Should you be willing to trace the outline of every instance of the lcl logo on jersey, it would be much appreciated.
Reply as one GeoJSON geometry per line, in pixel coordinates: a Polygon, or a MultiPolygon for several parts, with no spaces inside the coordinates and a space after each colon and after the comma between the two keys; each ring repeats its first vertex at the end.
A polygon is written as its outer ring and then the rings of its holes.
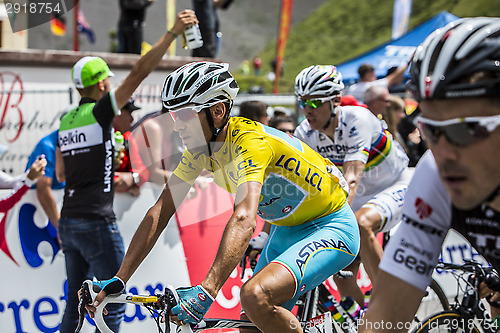
{"type": "Polygon", "coordinates": [[[428,218],[432,213],[433,211],[432,207],[423,200],[421,198],[417,198],[415,202],[416,211],[420,219],[428,218]]]}

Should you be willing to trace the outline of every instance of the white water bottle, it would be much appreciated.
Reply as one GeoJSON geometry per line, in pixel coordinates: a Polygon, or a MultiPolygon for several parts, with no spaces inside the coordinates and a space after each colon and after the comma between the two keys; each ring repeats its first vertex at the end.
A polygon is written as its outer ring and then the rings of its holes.
{"type": "Polygon", "coordinates": [[[198,24],[196,24],[191,26],[186,29],[183,35],[183,45],[185,49],[195,49],[199,48],[203,46],[203,42],[200,29],[198,24]]]}

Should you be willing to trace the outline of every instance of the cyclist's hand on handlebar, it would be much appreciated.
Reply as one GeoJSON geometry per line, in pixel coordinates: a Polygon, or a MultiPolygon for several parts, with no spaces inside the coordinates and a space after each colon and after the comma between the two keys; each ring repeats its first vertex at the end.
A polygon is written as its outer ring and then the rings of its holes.
{"type": "MultiPolygon", "coordinates": [[[[86,305],[86,308],[89,314],[93,319],[94,313],[99,305],[107,295],[116,295],[122,293],[125,289],[125,285],[123,281],[118,277],[116,276],[111,279],[99,281],[94,281],[93,284],[94,288],[96,287],[101,290],[97,295],[93,301],[92,305],[86,305]]],[[[102,313],[107,314],[106,308],[102,313]]]]}
{"type": "Polygon", "coordinates": [[[496,292],[500,292],[500,278],[496,271],[492,271],[487,274],[484,282],[485,282],[489,289],[490,289],[496,292]]]}
{"type": "MultiPolygon", "coordinates": [[[[182,288],[177,288],[176,290],[179,297],[179,303],[172,309],[172,313],[177,316],[178,321],[184,324],[196,324],[201,321],[215,299],[200,285],[194,287],[182,288]]],[[[172,319],[176,322],[175,318],[172,319]]]]}

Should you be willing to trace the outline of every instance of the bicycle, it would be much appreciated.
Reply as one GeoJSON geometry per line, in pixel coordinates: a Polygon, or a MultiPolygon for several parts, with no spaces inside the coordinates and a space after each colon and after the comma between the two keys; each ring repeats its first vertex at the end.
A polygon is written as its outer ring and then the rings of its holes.
{"type": "MultiPolygon", "coordinates": [[[[357,333],[357,320],[352,317],[341,305],[337,299],[331,293],[323,283],[305,294],[297,301],[297,317],[300,322],[307,322],[308,319],[317,317],[330,312],[332,320],[332,332],[341,333],[357,333]]],[[[411,328],[415,327],[425,318],[430,314],[442,311],[449,310],[449,303],[446,295],[437,281],[433,279],[426,290],[426,294],[422,300],[414,318],[411,328]]],[[[247,250],[241,261],[240,265],[242,268],[242,280],[244,277],[244,273],[246,264],[246,260],[251,250],[247,250]]],[[[342,278],[352,278],[353,274],[349,271],[340,271],[335,275],[342,278]]],[[[257,262],[256,260],[250,260],[250,267],[253,271],[257,262]]],[[[384,234],[384,243],[387,241],[389,233],[384,234]]]]}
{"type": "MultiPolygon", "coordinates": [[[[436,268],[450,271],[457,281],[457,292],[454,301],[449,310],[439,312],[429,316],[410,332],[415,333],[440,332],[444,330],[448,332],[497,332],[498,327],[495,326],[485,305],[481,300],[479,294],[479,286],[481,282],[485,281],[487,277],[497,279],[496,282],[499,283],[498,276],[488,274],[494,271],[492,267],[482,267],[480,263],[468,259],[463,265],[439,262],[436,268]],[[460,292],[463,292],[463,299],[459,299],[460,292]],[[463,286],[460,282],[464,282],[463,286]]],[[[500,302],[495,302],[494,305],[499,306],[500,302]]]]}
{"type": "MultiPolygon", "coordinates": [[[[323,284],[322,284],[304,295],[304,299],[299,299],[297,316],[300,320],[304,314],[309,318],[321,315],[326,312],[330,312],[332,317],[332,326],[333,332],[340,333],[357,333],[357,322],[340,304],[336,299],[323,284]]],[[[432,313],[449,310],[449,302],[444,292],[439,284],[433,279],[426,291],[426,293],[416,314],[411,327],[415,327],[425,318],[432,313]]],[[[348,272],[352,278],[352,272],[348,272]]]]}
{"type": "MultiPolygon", "coordinates": [[[[170,332],[170,311],[179,301],[175,288],[171,286],[167,286],[163,294],[149,295],[137,295],[125,293],[117,295],[108,295],[97,308],[93,318],[96,325],[101,333],[113,333],[105,323],[103,315],[103,310],[108,303],[125,303],[143,306],[150,312],[156,323],[158,332],[165,333],[170,332]],[[163,322],[164,329],[161,328],[163,322]]],[[[176,333],[195,333],[211,329],[232,328],[249,328],[258,329],[251,321],[231,319],[218,319],[206,318],[196,325],[187,325],[177,326],[176,333]]],[[[90,280],[86,280],[82,285],[79,304],[78,308],[79,312],[79,323],[74,333],[79,333],[83,325],[86,311],[85,304],[91,304],[101,289],[90,280]]],[[[333,333],[331,326],[332,320],[330,312],[326,312],[313,318],[307,318],[299,323],[305,328],[305,332],[316,332],[333,333]]]]}

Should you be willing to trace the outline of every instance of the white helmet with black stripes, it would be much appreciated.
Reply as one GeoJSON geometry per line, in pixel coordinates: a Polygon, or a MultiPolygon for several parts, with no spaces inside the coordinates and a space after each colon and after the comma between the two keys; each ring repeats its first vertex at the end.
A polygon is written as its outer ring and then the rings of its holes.
{"type": "Polygon", "coordinates": [[[418,100],[490,96],[500,96],[500,18],[486,17],[459,19],[442,28],[438,29],[428,36],[425,40],[417,49],[413,57],[410,72],[411,79],[407,87],[410,93],[418,100]]]}
{"type": "Polygon", "coordinates": [[[296,76],[295,83],[295,93],[298,97],[305,96],[334,96],[339,94],[345,88],[342,80],[342,76],[335,66],[329,65],[314,65],[304,69],[296,76]]]}
{"type": "Polygon", "coordinates": [[[225,63],[203,62],[195,62],[184,65],[167,76],[164,83],[161,96],[164,108],[168,111],[182,107],[189,104],[202,105],[209,107],[220,102],[228,102],[230,107],[238,92],[239,88],[234,78],[228,70],[229,64],[225,63]]]}

